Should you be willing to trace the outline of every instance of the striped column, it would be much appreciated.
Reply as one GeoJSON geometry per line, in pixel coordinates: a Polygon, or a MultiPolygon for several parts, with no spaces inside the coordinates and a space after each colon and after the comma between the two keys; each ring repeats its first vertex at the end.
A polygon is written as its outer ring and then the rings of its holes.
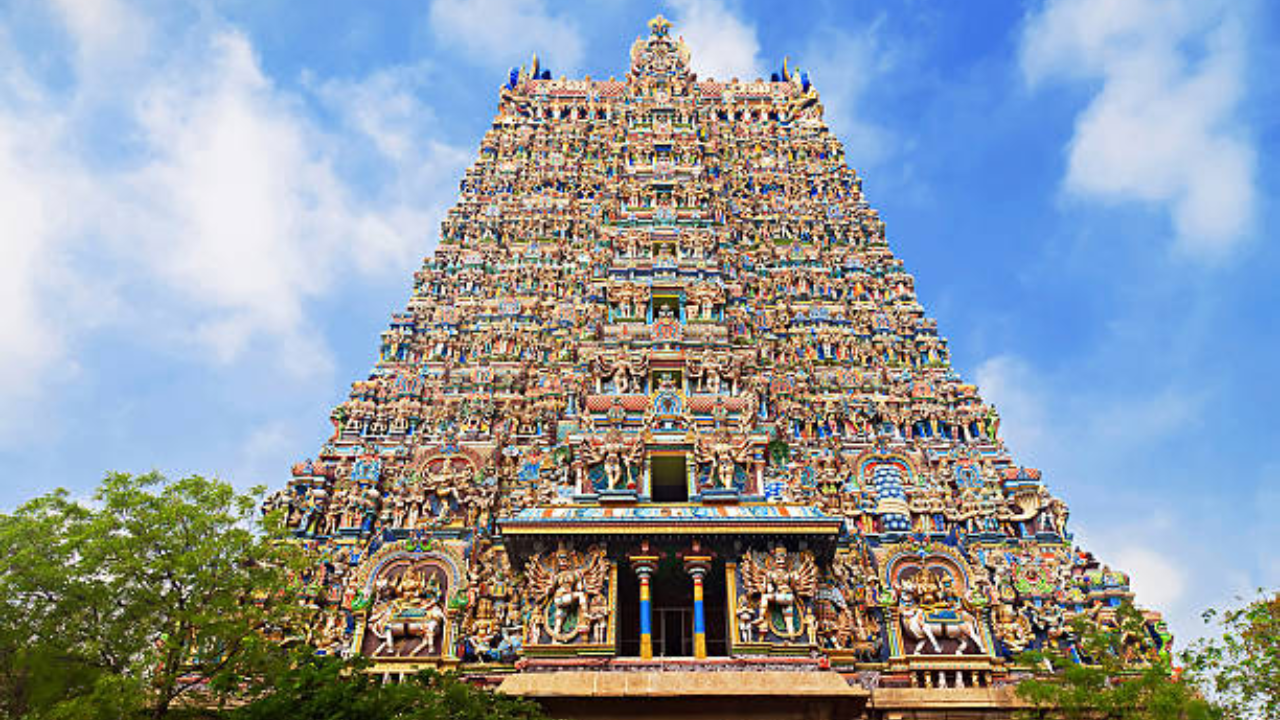
{"type": "Polygon", "coordinates": [[[651,596],[650,580],[656,569],[661,556],[651,552],[648,543],[643,542],[639,553],[630,555],[629,559],[640,583],[639,612],[640,646],[640,658],[645,659],[653,659],[652,625],[651,596]]]}
{"type": "Polygon", "coordinates": [[[699,567],[689,569],[694,581],[694,654],[696,658],[707,658],[703,578],[706,571],[706,567],[699,567]]]}
{"type": "Polygon", "coordinates": [[[640,583],[639,621],[640,629],[640,655],[644,660],[653,658],[652,623],[650,584],[651,573],[647,571],[638,571],[640,583]]]}
{"type": "Polygon", "coordinates": [[[694,609],[694,657],[699,658],[707,658],[705,613],[704,602],[704,579],[712,564],[713,556],[702,549],[699,542],[695,540],[692,545],[691,551],[680,554],[685,570],[692,576],[694,584],[693,591],[694,609]]]}

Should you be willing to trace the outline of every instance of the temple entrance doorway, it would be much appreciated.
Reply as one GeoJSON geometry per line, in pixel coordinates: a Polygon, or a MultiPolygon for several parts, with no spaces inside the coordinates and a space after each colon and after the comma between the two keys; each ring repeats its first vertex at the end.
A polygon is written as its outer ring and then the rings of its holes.
{"type": "MultiPolygon", "coordinates": [[[[694,657],[694,582],[674,551],[668,551],[650,581],[652,642],[654,658],[694,657]]],[[[723,657],[728,655],[728,622],[724,564],[717,559],[703,581],[703,602],[708,657],[723,657]]],[[[640,656],[639,581],[633,572],[623,572],[620,567],[618,589],[619,633],[618,655],[625,657],[640,656]]]]}
{"type": "Polygon", "coordinates": [[[670,551],[659,565],[658,569],[651,581],[653,648],[655,658],[666,657],[690,657],[694,656],[693,635],[693,580],[684,570],[679,559],[670,551]]]}
{"type": "Polygon", "coordinates": [[[693,619],[692,603],[687,607],[682,606],[670,607],[655,607],[653,611],[654,657],[693,657],[693,635],[692,631],[693,619]]]}

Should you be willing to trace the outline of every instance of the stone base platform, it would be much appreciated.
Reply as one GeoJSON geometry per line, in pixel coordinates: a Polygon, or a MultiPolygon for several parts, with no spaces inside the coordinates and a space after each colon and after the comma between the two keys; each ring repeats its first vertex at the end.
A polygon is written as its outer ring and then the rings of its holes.
{"type": "Polygon", "coordinates": [[[1006,720],[1015,716],[1016,711],[1028,707],[1017,699],[1012,685],[992,688],[942,689],[904,688],[879,688],[873,691],[868,708],[869,712],[863,717],[887,720],[1006,720]]]}
{"type": "Polygon", "coordinates": [[[508,677],[497,687],[500,692],[537,699],[552,716],[588,720],[615,720],[646,718],[714,718],[822,720],[860,716],[869,694],[865,689],[851,686],[837,673],[817,671],[714,671],[644,670],[619,672],[567,671],[524,673],[508,677]]]}
{"type": "Polygon", "coordinates": [[[795,668],[780,669],[776,663],[762,664],[757,668],[744,667],[741,663],[725,663],[721,668],[703,661],[698,663],[646,662],[614,662],[593,670],[549,665],[505,677],[497,687],[500,692],[538,700],[553,717],[586,720],[638,720],[642,718],[669,718],[755,720],[986,720],[1012,717],[1019,706],[1011,687],[935,689],[911,688],[877,688],[868,690],[835,671],[820,669],[809,663],[797,663],[795,668]]]}

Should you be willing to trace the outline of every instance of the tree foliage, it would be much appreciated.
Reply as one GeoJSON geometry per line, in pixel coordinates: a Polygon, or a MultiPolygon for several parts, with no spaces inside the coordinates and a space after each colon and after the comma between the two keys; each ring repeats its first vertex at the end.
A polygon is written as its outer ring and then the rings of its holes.
{"type": "Polygon", "coordinates": [[[534,720],[543,717],[537,704],[476,689],[452,676],[425,672],[404,682],[384,684],[359,663],[317,656],[304,635],[311,613],[305,581],[312,562],[297,543],[286,538],[277,518],[258,515],[259,490],[241,494],[225,483],[196,476],[170,481],[158,475],[110,474],[89,500],[77,500],[61,490],[39,497],[0,519],[0,718],[32,720],[141,720],[148,718],[199,720],[335,720],[373,718],[384,720],[534,720]]]}
{"type": "Polygon", "coordinates": [[[1259,589],[1257,598],[1241,607],[1220,613],[1211,609],[1203,615],[1207,623],[1217,625],[1218,636],[1195,643],[1184,656],[1188,676],[1211,691],[1213,699],[1226,710],[1228,717],[1267,720],[1280,720],[1280,592],[1267,593],[1259,589]]]}
{"type": "Polygon", "coordinates": [[[540,707],[531,701],[490,692],[473,686],[451,675],[424,671],[401,682],[385,683],[377,676],[364,672],[365,666],[358,662],[346,662],[330,657],[313,656],[301,662],[279,680],[268,694],[227,714],[227,720],[392,720],[538,720],[545,717],[540,707]]]}
{"type": "Polygon", "coordinates": [[[204,701],[235,694],[287,667],[288,650],[281,640],[306,611],[289,581],[303,564],[297,544],[281,542],[273,520],[258,517],[256,493],[241,494],[225,483],[196,476],[170,481],[157,475],[109,474],[89,501],[78,501],[62,490],[35,499],[0,519],[0,708],[4,717],[79,718],[121,718],[143,713],[160,719],[195,693],[204,701]]]}
{"type": "Polygon", "coordinates": [[[1049,651],[1026,653],[1019,659],[1032,668],[1052,667],[1052,673],[1022,681],[1017,688],[1018,696],[1035,707],[1025,717],[1076,720],[1207,720],[1223,717],[1221,709],[1202,698],[1196,686],[1176,677],[1166,656],[1155,652],[1141,613],[1127,602],[1115,608],[1114,615],[1103,624],[1083,615],[1072,620],[1072,655],[1049,651]]]}

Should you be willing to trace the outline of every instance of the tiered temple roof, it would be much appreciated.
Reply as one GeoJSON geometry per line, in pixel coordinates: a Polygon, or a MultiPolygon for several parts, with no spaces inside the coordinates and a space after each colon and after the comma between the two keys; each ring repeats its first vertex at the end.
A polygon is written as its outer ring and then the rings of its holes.
{"type": "MultiPolygon", "coordinates": [[[[806,73],[785,67],[769,81],[705,81],[689,71],[689,50],[659,17],[633,46],[625,80],[554,80],[535,60],[502,85],[498,112],[441,230],[438,247],[414,276],[412,299],[382,336],[381,360],[332,413],[333,434],[273,500],[299,538],[324,556],[314,576],[317,639],[327,652],[368,655],[385,673],[443,664],[478,673],[576,668],[596,672],[694,661],[687,667],[841,672],[854,688],[992,687],[1006,678],[1010,657],[1028,648],[1071,645],[1067,621],[1082,614],[1104,624],[1129,592],[1127,577],[1072,546],[1065,504],[1048,492],[1038,471],[1017,465],[999,438],[999,415],[950,365],[947,343],[918,301],[912,277],[887,245],[884,223],[867,201],[806,73]]],[[[1169,640],[1153,613],[1144,651],[1160,652],[1169,640]]]]}

